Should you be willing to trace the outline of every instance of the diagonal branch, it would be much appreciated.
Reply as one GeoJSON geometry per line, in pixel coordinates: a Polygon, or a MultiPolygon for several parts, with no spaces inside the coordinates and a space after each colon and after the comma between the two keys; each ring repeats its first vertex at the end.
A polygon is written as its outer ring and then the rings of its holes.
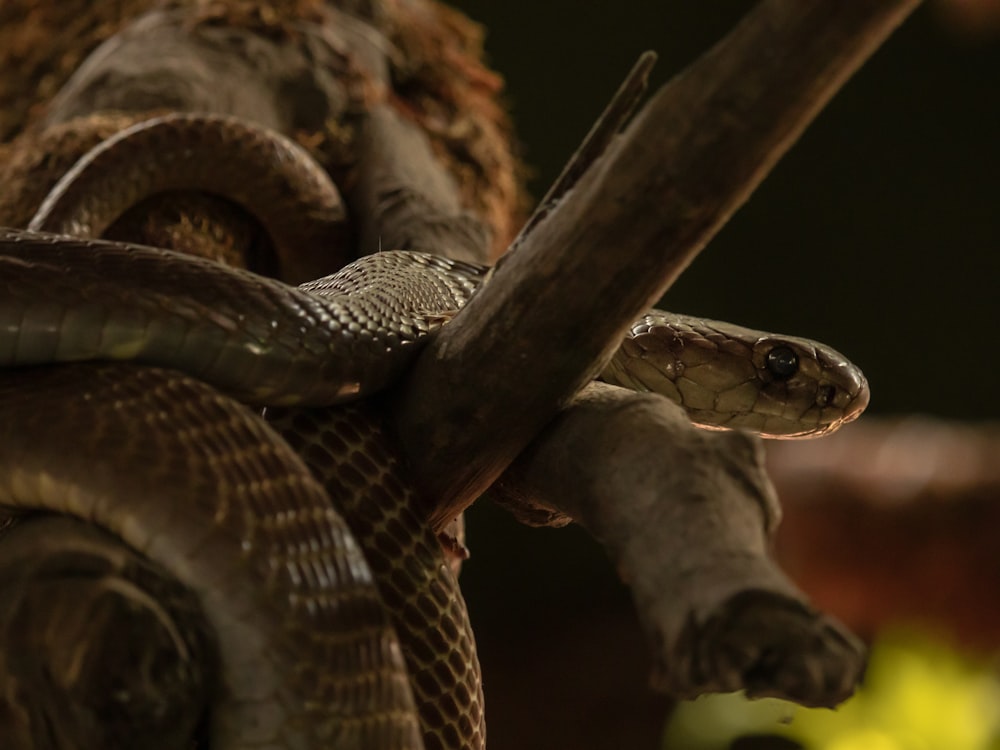
{"type": "Polygon", "coordinates": [[[602,113],[586,135],[583,141],[544,196],[511,244],[511,250],[519,245],[550,212],[568,191],[572,189],[589,168],[608,148],[615,137],[629,120],[646,93],[649,75],[657,60],[657,55],[651,51],[645,51],[639,58],[602,113]]]}
{"type": "Polygon", "coordinates": [[[832,95],[917,4],[919,0],[816,1],[764,0],[730,35],[657,94],[610,149],[518,247],[498,263],[494,278],[423,353],[402,391],[396,426],[417,481],[435,505],[430,514],[437,525],[446,522],[489,486],[554,413],[600,371],[629,321],[656,301],[747,197],[832,95]]]}

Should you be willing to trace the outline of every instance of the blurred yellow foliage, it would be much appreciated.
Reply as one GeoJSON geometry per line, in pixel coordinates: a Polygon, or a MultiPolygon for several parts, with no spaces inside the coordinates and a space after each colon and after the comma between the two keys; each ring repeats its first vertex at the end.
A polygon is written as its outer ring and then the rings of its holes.
{"type": "Polygon", "coordinates": [[[1000,750],[1000,679],[997,668],[956,652],[929,636],[911,631],[898,630],[885,634],[874,644],[863,689],[836,710],[804,709],[777,699],[749,700],[739,694],[710,696],[680,705],[667,728],[664,745],[665,750],[722,750],[740,735],[773,734],[793,739],[809,750],[1000,750]]]}

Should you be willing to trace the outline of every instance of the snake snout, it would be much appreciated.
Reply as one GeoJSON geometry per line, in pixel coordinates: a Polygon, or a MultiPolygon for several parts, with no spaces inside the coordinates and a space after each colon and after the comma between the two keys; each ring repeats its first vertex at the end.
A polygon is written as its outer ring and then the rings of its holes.
{"type": "Polygon", "coordinates": [[[870,389],[866,378],[860,370],[840,355],[836,355],[838,359],[827,363],[822,362],[824,353],[817,352],[817,357],[822,366],[822,374],[816,390],[815,406],[822,417],[821,422],[826,423],[816,432],[817,436],[827,434],[858,418],[868,406],[870,398],[870,389]]]}
{"type": "Polygon", "coordinates": [[[845,416],[841,423],[846,423],[854,420],[864,412],[870,402],[870,388],[867,380],[859,369],[852,365],[845,368],[848,372],[845,379],[850,383],[843,389],[846,396],[846,403],[842,406],[845,416]]]}

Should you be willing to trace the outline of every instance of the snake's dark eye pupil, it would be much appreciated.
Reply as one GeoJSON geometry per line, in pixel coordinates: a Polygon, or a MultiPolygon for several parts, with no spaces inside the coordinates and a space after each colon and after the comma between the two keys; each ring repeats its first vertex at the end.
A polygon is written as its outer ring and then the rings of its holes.
{"type": "Polygon", "coordinates": [[[798,372],[799,362],[797,354],[790,348],[786,346],[776,346],[768,352],[765,359],[765,363],[768,370],[775,379],[782,380],[787,380],[798,372]]]}

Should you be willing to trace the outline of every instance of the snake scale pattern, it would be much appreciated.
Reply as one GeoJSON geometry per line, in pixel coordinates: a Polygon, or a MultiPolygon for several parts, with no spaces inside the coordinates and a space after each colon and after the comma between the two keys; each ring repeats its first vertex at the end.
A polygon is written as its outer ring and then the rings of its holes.
{"type": "MultiPolygon", "coordinates": [[[[195,189],[223,195],[258,217],[274,243],[283,279],[301,283],[342,253],[344,213],[336,189],[306,154],[280,136],[226,117],[175,114],[135,126],[90,151],[53,190],[27,232],[0,231],[0,369],[0,442],[0,506],[65,513],[93,522],[128,543],[197,594],[219,645],[222,681],[211,708],[212,748],[482,748],[485,742],[482,691],[472,633],[453,571],[382,432],[379,398],[342,405],[392,384],[427,336],[450,319],[488,278],[489,269],[410,251],[378,253],[297,288],[246,271],[162,250],[96,240],[128,206],[164,189],[195,189]],[[215,164],[241,163],[240,176],[221,181],[215,164]],[[76,439],[84,423],[92,435],[86,452],[76,439]],[[138,160],[136,153],[178,155],[174,158],[138,160]],[[248,191],[260,179],[279,187],[248,191]],[[266,421],[246,405],[267,406],[266,421]],[[318,261],[304,248],[328,248],[318,261]]],[[[604,377],[635,388],[659,390],[681,402],[698,422],[717,427],[744,427],[777,437],[827,433],[860,414],[868,400],[865,378],[838,353],[814,342],[654,311],[634,325],[604,377]]]]}

